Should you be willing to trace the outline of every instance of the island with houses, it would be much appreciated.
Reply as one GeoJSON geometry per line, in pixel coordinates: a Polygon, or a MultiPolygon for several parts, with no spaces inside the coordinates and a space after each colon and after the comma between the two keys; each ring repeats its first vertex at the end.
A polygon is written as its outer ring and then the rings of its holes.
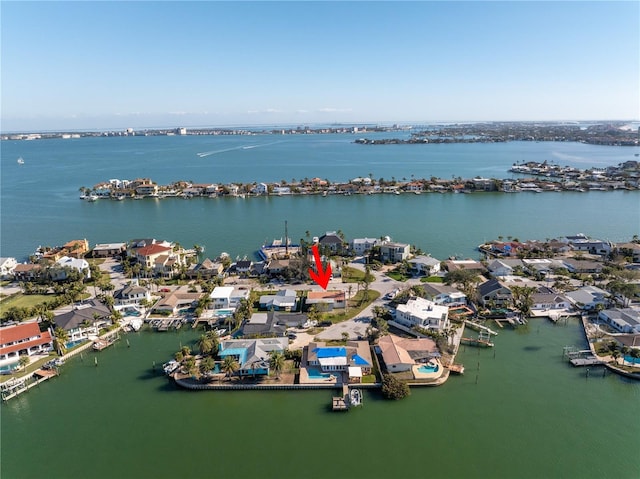
{"type": "Polygon", "coordinates": [[[19,263],[13,258],[0,258],[1,287],[0,382],[3,399],[9,399],[41,381],[54,377],[67,359],[90,348],[97,354],[130,332],[144,329],[156,334],[185,327],[200,331],[197,343],[183,346],[161,366],[165,373],[182,388],[208,390],[245,389],[338,389],[332,403],[333,410],[345,410],[362,402],[361,388],[381,388],[385,397],[398,398],[409,394],[411,387],[443,385],[451,375],[464,373],[464,366],[455,360],[460,346],[494,347],[494,338],[505,328],[527,328],[533,318],[541,317],[557,323],[576,317],[583,325],[589,349],[566,348],[565,357],[574,366],[597,365],[634,379],[640,379],[640,240],[636,237],[620,244],[576,234],[542,241],[500,237],[478,247],[480,259],[436,258],[407,243],[392,240],[389,236],[347,239],[340,231],[331,231],[293,245],[288,237],[260,247],[259,259],[232,258],[226,253],[207,258],[202,245],[186,248],[176,242],[147,238],[90,246],[86,239],[72,240],[59,247],[39,248],[27,262],[19,263]],[[326,290],[311,281],[312,247],[317,246],[324,264],[331,264],[333,273],[326,290]]]}
{"type": "Polygon", "coordinates": [[[529,192],[536,193],[570,191],[578,192],[593,191],[634,191],[640,189],[640,162],[628,161],[614,167],[581,169],[544,162],[529,162],[513,165],[509,172],[523,177],[505,179],[476,177],[467,179],[455,176],[451,179],[432,178],[382,178],[376,179],[370,174],[365,177],[357,177],[345,182],[334,182],[322,178],[284,179],[277,183],[263,182],[242,183],[234,182],[225,184],[211,183],[197,183],[190,181],[176,181],[162,186],[149,178],[125,179],[112,179],[97,184],[92,187],[80,186],[80,199],[92,202],[102,199],[118,200],[133,199],[140,200],[145,198],[160,199],[175,197],[185,199],[200,197],[216,198],[223,197],[297,196],[304,195],[346,195],[450,193],[501,192],[506,193],[529,192]]]}

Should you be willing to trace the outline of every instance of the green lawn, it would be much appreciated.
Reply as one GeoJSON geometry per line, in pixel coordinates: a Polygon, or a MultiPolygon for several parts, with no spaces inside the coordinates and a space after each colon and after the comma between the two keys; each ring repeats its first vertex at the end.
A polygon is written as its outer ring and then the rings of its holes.
{"type": "Polygon", "coordinates": [[[412,276],[404,275],[396,271],[390,271],[386,273],[386,277],[387,276],[397,281],[403,282],[409,279],[412,276]]]}
{"type": "Polygon", "coordinates": [[[49,356],[38,361],[27,365],[26,369],[21,369],[13,374],[0,376],[0,383],[4,382],[8,380],[16,377],[20,377],[33,372],[41,368],[41,366],[50,360],[59,356],[53,352],[48,355],[49,356]]]}
{"type": "Polygon", "coordinates": [[[420,279],[421,282],[438,283],[443,283],[443,278],[438,276],[431,276],[429,277],[425,277],[420,279]]]}
{"type": "Polygon", "coordinates": [[[54,298],[56,295],[25,295],[21,293],[18,293],[0,301],[0,310],[3,312],[12,307],[25,308],[30,308],[37,305],[48,301],[54,298]]]}
{"type": "MultiPolygon", "coordinates": [[[[346,266],[342,268],[342,283],[354,283],[363,282],[365,279],[365,272],[355,268],[346,266]]],[[[373,282],[376,278],[371,274],[369,274],[369,282],[373,282]]]]}
{"type": "Polygon", "coordinates": [[[369,290],[368,293],[367,298],[360,304],[365,292],[361,290],[348,301],[349,307],[347,311],[336,313],[324,313],[321,318],[321,320],[328,320],[334,323],[341,322],[353,318],[369,305],[372,302],[380,296],[380,292],[373,290],[369,290]]]}

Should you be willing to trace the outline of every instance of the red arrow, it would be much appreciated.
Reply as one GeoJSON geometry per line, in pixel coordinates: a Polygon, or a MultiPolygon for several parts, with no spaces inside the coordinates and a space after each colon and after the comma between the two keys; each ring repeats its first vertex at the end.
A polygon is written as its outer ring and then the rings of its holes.
{"type": "Polygon", "coordinates": [[[323,271],[322,264],[317,244],[314,244],[312,248],[313,253],[315,260],[317,272],[312,269],[314,268],[309,268],[309,274],[312,279],[321,287],[326,290],[328,283],[332,273],[331,266],[330,264],[327,264],[327,268],[323,271]]]}

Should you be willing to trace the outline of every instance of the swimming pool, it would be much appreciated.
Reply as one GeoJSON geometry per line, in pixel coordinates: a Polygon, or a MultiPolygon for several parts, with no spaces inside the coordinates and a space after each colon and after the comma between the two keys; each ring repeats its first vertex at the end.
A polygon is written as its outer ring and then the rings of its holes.
{"type": "Polygon", "coordinates": [[[430,365],[422,365],[417,369],[421,373],[432,373],[437,372],[439,368],[437,364],[433,365],[429,364],[430,365]]]}
{"type": "Polygon", "coordinates": [[[75,341],[70,341],[65,344],[65,348],[68,350],[86,341],[87,340],[73,340],[75,341]]]}
{"type": "Polygon", "coordinates": [[[233,315],[233,314],[235,310],[233,309],[217,309],[219,310],[214,310],[213,315],[216,317],[220,318],[224,318],[233,315]]]}
{"type": "Polygon", "coordinates": [[[624,359],[624,361],[634,365],[640,365],[640,358],[635,358],[631,356],[625,356],[624,359]]]}
{"type": "Polygon", "coordinates": [[[307,368],[308,375],[309,379],[316,380],[323,380],[330,379],[332,375],[333,374],[327,373],[322,373],[316,369],[312,368],[307,368]]]}
{"type": "Polygon", "coordinates": [[[11,374],[19,365],[18,361],[15,363],[11,363],[6,365],[0,366],[0,374],[11,374]]]}

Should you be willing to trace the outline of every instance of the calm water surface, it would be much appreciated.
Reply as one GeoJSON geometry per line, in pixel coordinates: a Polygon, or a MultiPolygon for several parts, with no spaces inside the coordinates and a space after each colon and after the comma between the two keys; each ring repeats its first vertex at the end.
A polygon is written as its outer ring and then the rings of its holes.
{"type": "Polygon", "coordinates": [[[497,338],[495,351],[466,348],[457,359],[466,366],[466,375],[452,378],[440,388],[413,389],[410,398],[397,402],[382,401],[376,392],[366,392],[363,407],[344,414],[328,411],[333,391],[286,392],[246,392],[182,391],[151,369],[178,348],[195,340],[196,332],[164,333],[142,332],[128,335],[130,349],[124,340],[102,353],[89,353],[64,365],[62,376],[2,405],[2,477],[108,478],[173,477],[355,478],[412,477],[460,478],[467,477],[540,478],[637,478],[639,471],[640,424],[634,413],[640,400],[640,385],[593,368],[587,380],[584,369],[574,369],[561,360],[564,345],[583,346],[583,336],[577,322],[557,327],[541,319],[517,330],[502,330],[497,338]],[[37,445],[37,451],[24,445],[37,445]]]}

